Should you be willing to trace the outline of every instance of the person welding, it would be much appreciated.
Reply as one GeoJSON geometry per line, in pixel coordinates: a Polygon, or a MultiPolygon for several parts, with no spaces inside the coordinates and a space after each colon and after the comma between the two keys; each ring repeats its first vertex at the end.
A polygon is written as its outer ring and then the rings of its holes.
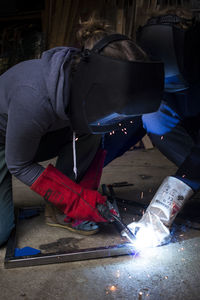
{"type": "Polygon", "coordinates": [[[139,130],[142,135],[140,115],[156,111],[162,98],[164,79],[164,68],[161,62],[150,61],[144,51],[126,36],[115,33],[103,22],[91,18],[87,21],[82,23],[77,33],[78,39],[82,49],[70,47],[58,47],[45,51],[40,58],[22,62],[10,68],[0,78],[0,136],[1,140],[0,149],[0,245],[6,242],[14,225],[14,214],[12,192],[12,175],[25,184],[64,214],[65,218],[62,223],[55,219],[51,225],[60,226],[79,233],[92,234],[98,230],[98,222],[108,222],[99,212],[97,205],[107,206],[106,198],[97,191],[101,175],[103,165],[121,153],[130,143],[137,142],[140,136],[135,137],[135,133],[139,130]],[[121,143],[117,143],[113,153],[109,146],[105,133],[119,128],[119,122],[132,128],[131,133],[126,138],[126,146],[121,138],[121,143]],[[57,157],[56,166],[49,165],[45,168],[40,162],[51,159],[57,157]],[[112,152],[105,163],[105,150],[112,152]],[[103,135],[106,148],[102,148],[103,135]],[[134,117],[136,121],[133,125],[130,119],[134,117]]]}
{"type": "Polygon", "coordinates": [[[170,233],[170,228],[175,218],[185,204],[200,188],[200,140],[199,136],[200,122],[200,38],[200,26],[190,12],[182,9],[170,9],[148,19],[145,25],[138,29],[137,38],[137,42],[147,53],[152,59],[163,61],[165,69],[165,83],[163,100],[158,111],[153,113],[147,114],[142,116],[143,124],[149,135],[153,143],[164,155],[178,167],[176,174],[166,177],[156,193],[143,216],[139,222],[134,222],[128,225],[140,242],[150,246],[155,246],[164,244],[169,242],[171,238],[170,233]]]}

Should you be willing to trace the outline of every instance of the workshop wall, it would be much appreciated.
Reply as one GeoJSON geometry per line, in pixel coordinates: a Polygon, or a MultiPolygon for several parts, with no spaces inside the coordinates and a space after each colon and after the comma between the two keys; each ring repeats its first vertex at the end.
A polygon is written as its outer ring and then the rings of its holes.
{"type": "Polygon", "coordinates": [[[158,11],[171,5],[188,8],[199,12],[200,5],[200,1],[196,0],[104,0],[28,0],[1,0],[0,21],[0,75],[14,64],[24,60],[40,57],[41,53],[45,50],[53,47],[66,45],[71,46],[77,46],[76,41],[75,32],[77,28],[79,20],[84,20],[94,13],[98,17],[102,18],[108,21],[117,32],[125,34],[133,38],[135,37],[136,29],[145,22],[146,18],[151,15],[154,10],[158,11]]]}
{"type": "Polygon", "coordinates": [[[10,67],[21,61],[28,59],[36,58],[40,56],[42,51],[45,49],[45,37],[42,28],[42,12],[45,8],[45,3],[41,0],[31,0],[27,1],[23,0],[1,0],[0,19],[0,75],[10,67]]]}
{"type": "Polygon", "coordinates": [[[49,48],[61,45],[72,45],[76,44],[75,35],[76,27],[78,23],[79,19],[84,20],[93,13],[98,17],[102,18],[108,21],[118,33],[126,34],[133,38],[135,38],[136,28],[144,23],[146,19],[153,11],[157,10],[158,11],[171,6],[179,6],[190,9],[194,6],[194,2],[198,4],[200,1],[182,0],[103,0],[99,1],[87,0],[46,0],[45,3],[44,29],[47,40],[47,47],[49,48]]]}

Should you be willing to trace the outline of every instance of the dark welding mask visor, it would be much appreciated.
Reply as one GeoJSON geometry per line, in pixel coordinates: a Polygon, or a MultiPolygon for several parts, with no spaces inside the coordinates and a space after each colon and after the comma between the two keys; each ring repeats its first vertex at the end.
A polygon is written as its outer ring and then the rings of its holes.
{"type": "Polygon", "coordinates": [[[150,19],[145,26],[139,28],[137,34],[137,41],[139,44],[153,60],[160,60],[164,62],[165,78],[165,91],[172,92],[183,90],[187,88],[190,83],[194,83],[199,81],[200,55],[199,57],[200,45],[200,38],[199,40],[200,29],[198,24],[192,25],[187,29],[183,29],[176,25],[184,20],[176,16],[166,15],[168,16],[157,17],[150,19]]]}
{"type": "Polygon", "coordinates": [[[102,133],[117,129],[122,121],[130,121],[132,117],[156,111],[161,103],[163,88],[164,68],[162,63],[158,62],[135,62],[116,59],[98,54],[92,51],[87,51],[87,55],[85,55],[79,64],[72,81],[71,92],[70,108],[69,112],[72,128],[75,132],[92,133],[102,133]]]}

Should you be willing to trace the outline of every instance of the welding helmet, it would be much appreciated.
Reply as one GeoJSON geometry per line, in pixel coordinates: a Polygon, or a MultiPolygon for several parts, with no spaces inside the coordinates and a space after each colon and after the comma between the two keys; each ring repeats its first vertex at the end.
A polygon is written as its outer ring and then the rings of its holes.
{"type": "Polygon", "coordinates": [[[115,41],[129,39],[125,35],[113,34],[103,38],[90,50],[86,49],[81,52],[81,60],[72,78],[69,109],[68,111],[72,129],[78,133],[104,133],[119,128],[119,123],[123,121],[123,125],[130,121],[133,116],[141,115],[147,113],[153,112],[157,110],[161,102],[164,83],[164,67],[162,62],[148,62],[128,61],[117,59],[99,54],[102,49],[112,42],[115,41]]]}
{"type": "Polygon", "coordinates": [[[186,89],[191,84],[198,83],[200,78],[200,27],[198,22],[196,22],[192,19],[187,19],[179,17],[175,15],[165,15],[162,16],[150,18],[144,26],[139,28],[137,32],[137,42],[147,53],[153,60],[160,60],[164,62],[165,78],[165,91],[170,92],[174,92],[186,89]],[[181,28],[178,24],[183,24],[186,29],[181,28]]]}

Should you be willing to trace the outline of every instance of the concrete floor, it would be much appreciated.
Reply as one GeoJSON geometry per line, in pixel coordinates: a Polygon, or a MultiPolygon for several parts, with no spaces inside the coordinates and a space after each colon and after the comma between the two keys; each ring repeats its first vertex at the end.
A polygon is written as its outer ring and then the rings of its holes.
{"type": "MultiPolygon", "coordinates": [[[[168,245],[144,251],[138,256],[122,256],[110,258],[29,267],[12,269],[4,269],[5,247],[0,249],[0,300],[15,299],[25,299],[30,300],[35,299],[49,299],[86,300],[90,299],[99,300],[105,299],[140,300],[146,299],[157,300],[179,300],[200,299],[200,233],[199,229],[200,219],[200,198],[197,194],[194,200],[185,208],[173,228],[175,233],[172,242],[168,245]],[[196,230],[190,227],[198,228],[196,230]]],[[[148,204],[159,185],[166,176],[174,173],[177,168],[155,149],[149,150],[139,149],[127,152],[123,157],[116,160],[104,169],[102,183],[110,183],[126,181],[134,185],[126,187],[115,188],[115,193],[119,197],[140,202],[144,204],[148,204]]],[[[103,227],[100,233],[90,237],[85,237],[65,231],[67,230],[50,227],[45,224],[42,212],[41,215],[31,219],[20,222],[19,231],[18,246],[23,247],[27,246],[54,251],[64,249],[97,247],[103,245],[111,245],[122,242],[120,236],[109,226],[103,227]]],[[[14,180],[14,197],[16,206],[23,206],[44,205],[43,200],[22,184],[14,180]]],[[[125,205],[121,208],[124,220],[128,222],[137,217],[130,206],[125,205]]]]}

